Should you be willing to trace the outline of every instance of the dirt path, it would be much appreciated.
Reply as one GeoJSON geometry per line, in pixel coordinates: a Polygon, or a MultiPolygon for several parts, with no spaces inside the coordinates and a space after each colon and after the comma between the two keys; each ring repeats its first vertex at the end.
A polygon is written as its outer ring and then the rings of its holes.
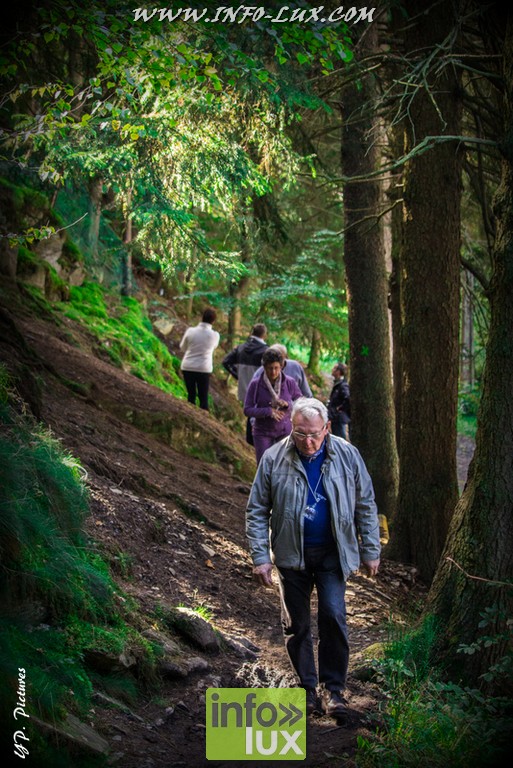
{"type": "MultiPolygon", "coordinates": [[[[126,768],[216,765],[205,760],[205,692],[208,687],[267,687],[294,684],[281,637],[277,591],[255,588],[244,535],[244,512],[250,481],[240,477],[233,455],[243,455],[251,463],[252,454],[241,438],[203,414],[96,358],[70,324],[58,326],[44,320],[21,316],[16,321],[20,338],[9,324],[0,333],[0,356],[21,373],[26,396],[36,413],[86,468],[91,495],[90,533],[112,566],[126,595],[134,598],[149,630],[158,606],[208,607],[214,624],[224,635],[248,641],[255,650],[248,659],[229,649],[210,655],[183,645],[183,652],[196,659],[194,670],[179,680],[163,680],[158,690],[147,690],[141,698],[120,710],[98,697],[89,721],[109,742],[112,764],[126,768]],[[175,424],[190,421],[198,445],[215,438],[222,465],[215,466],[177,449],[175,424]],[[37,381],[26,374],[29,369],[37,373],[37,381]]],[[[357,574],[349,583],[347,598],[351,648],[350,716],[345,728],[326,717],[311,717],[308,724],[308,756],[303,766],[352,766],[357,738],[375,730],[382,692],[375,685],[357,679],[352,673],[365,648],[386,638],[391,617],[401,621],[402,609],[410,615],[426,591],[415,579],[415,569],[385,561],[375,582],[357,574]]],[[[459,474],[463,483],[472,446],[466,443],[460,453],[459,474]]]]}
{"type": "MultiPolygon", "coordinates": [[[[114,763],[125,768],[218,765],[205,759],[205,690],[210,687],[275,687],[295,684],[284,648],[280,629],[277,591],[257,588],[250,576],[250,563],[245,549],[224,531],[212,530],[172,512],[162,503],[133,496],[122,498],[108,484],[95,482],[92,525],[105,545],[110,547],[116,530],[116,544],[133,557],[132,577],[122,585],[150,613],[160,601],[167,604],[205,605],[212,611],[212,622],[223,634],[247,639],[256,650],[256,658],[247,660],[230,653],[200,654],[208,667],[182,681],[164,683],[157,695],[153,694],[131,714],[97,706],[91,720],[112,746],[114,763]],[[152,541],[155,519],[161,519],[160,541],[152,541]],[[211,554],[209,567],[203,548],[206,544],[211,554]]],[[[351,669],[361,662],[363,649],[386,638],[391,617],[401,618],[401,608],[410,611],[426,592],[422,585],[415,583],[415,570],[385,561],[380,578],[374,581],[357,574],[349,583],[347,599],[352,651],[351,669]]],[[[350,717],[343,728],[330,718],[316,717],[309,718],[307,734],[308,758],[302,764],[310,766],[351,766],[357,739],[375,729],[381,694],[380,689],[349,674],[350,717]]],[[[242,539],[243,501],[241,497],[237,530],[242,539]]]]}

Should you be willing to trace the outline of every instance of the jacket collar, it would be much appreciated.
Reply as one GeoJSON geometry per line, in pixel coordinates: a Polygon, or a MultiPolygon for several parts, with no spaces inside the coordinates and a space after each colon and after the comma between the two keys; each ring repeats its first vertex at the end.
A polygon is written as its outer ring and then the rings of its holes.
{"type": "MultiPolygon", "coordinates": [[[[300,456],[296,450],[296,446],[294,442],[293,438],[291,434],[288,435],[286,447],[287,453],[292,460],[297,457],[299,461],[300,456]]],[[[333,458],[333,448],[331,436],[331,433],[328,432],[325,439],[326,453],[326,461],[333,458]]]]}

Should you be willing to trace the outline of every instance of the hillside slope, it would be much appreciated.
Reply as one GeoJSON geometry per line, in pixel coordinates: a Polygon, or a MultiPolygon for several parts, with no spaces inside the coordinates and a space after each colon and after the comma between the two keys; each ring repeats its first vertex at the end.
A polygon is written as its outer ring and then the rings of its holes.
{"type": "MultiPolygon", "coordinates": [[[[278,597],[274,590],[255,589],[244,539],[244,509],[254,469],[253,453],[241,438],[211,416],[164,393],[94,355],[91,342],[83,328],[67,318],[39,317],[14,282],[3,284],[0,318],[0,359],[8,366],[31,409],[86,469],[92,509],[87,528],[108,559],[125,594],[134,599],[147,619],[146,631],[152,631],[152,618],[160,609],[180,605],[207,610],[214,625],[231,644],[211,653],[180,640],[180,666],[162,682],[159,693],[125,708],[107,707],[101,698],[91,713],[91,724],[107,739],[114,764],[130,768],[145,766],[195,766],[205,764],[204,697],[205,688],[293,684],[280,633],[278,597]]],[[[358,651],[386,635],[385,622],[400,603],[424,592],[416,583],[413,570],[385,562],[380,585],[356,575],[347,592],[355,662],[358,651]]],[[[347,728],[335,728],[331,720],[317,717],[309,725],[307,766],[351,765],[346,756],[354,753],[357,735],[367,733],[369,712],[376,709],[380,694],[376,687],[353,678],[350,682],[352,716],[347,728]]]]}

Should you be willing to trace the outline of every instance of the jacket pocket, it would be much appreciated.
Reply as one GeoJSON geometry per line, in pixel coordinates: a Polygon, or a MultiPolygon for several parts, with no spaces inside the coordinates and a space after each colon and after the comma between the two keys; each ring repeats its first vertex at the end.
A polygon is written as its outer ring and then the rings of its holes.
{"type": "Polygon", "coordinates": [[[271,537],[271,547],[274,560],[277,566],[286,567],[298,567],[301,560],[299,549],[299,543],[297,535],[295,515],[286,516],[282,515],[279,520],[273,523],[271,537]]]}

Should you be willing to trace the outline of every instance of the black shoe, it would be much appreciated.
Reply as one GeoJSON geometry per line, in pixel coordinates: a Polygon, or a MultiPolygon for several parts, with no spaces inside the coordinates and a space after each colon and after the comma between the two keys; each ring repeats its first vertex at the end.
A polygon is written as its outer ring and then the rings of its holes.
{"type": "Polygon", "coordinates": [[[319,711],[318,704],[317,694],[315,689],[306,689],[306,715],[312,715],[314,712],[319,711]]]}
{"type": "Polygon", "coordinates": [[[327,691],[326,696],[323,702],[323,709],[325,714],[336,719],[344,719],[347,715],[347,703],[340,691],[327,691]]]}

